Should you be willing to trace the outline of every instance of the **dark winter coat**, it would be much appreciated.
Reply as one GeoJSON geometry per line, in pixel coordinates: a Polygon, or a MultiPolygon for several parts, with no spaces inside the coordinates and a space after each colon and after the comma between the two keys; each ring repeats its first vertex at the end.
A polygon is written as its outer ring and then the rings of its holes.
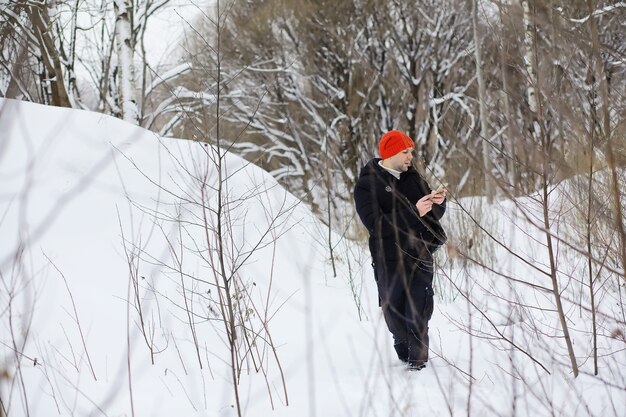
{"type": "Polygon", "coordinates": [[[395,268],[398,263],[411,264],[419,262],[432,264],[432,253],[447,240],[445,233],[439,222],[445,211],[445,203],[433,206],[432,210],[421,218],[416,207],[417,201],[431,191],[430,187],[413,167],[402,173],[399,180],[379,165],[380,159],[373,159],[363,167],[356,185],[354,195],[357,213],[369,232],[369,248],[375,263],[383,262],[387,269],[395,268]]]}

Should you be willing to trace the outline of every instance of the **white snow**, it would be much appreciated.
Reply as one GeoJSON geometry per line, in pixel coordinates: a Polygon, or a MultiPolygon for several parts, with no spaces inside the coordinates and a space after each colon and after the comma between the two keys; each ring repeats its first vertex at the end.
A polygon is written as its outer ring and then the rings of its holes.
{"type": "MultiPolygon", "coordinates": [[[[210,162],[215,150],[190,141],[162,138],[131,124],[100,114],[0,99],[0,397],[6,416],[235,416],[236,410],[223,325],[209,309],[213,277],[201,221],[199,178],[208,171],[208,207],[216,208],[217,172],[210,162]],[[154,342],[154,365],[142,333],[130,277],[128,252],[137,273],[144,324],[154,342]],[[185,302],[194,313],[195,346],[185,302]]],[[[624,342],[607,336],[619,321],[619,305],[609,279],[598,293],[606,303],[601,308],[600,375],[591,375],[587,313],[577,311],[569,316],[582,375],[575,379],[570,374],[551,294],[534,289],[529,284],[551,288],[548,279],[537,271],[547,266],[539,232],[517,216],[515,201],[500,201],[489,207],[480,199],[451,202],[446,221],[452,244],[470,238],[460,234],[472,214],[486,219],[494,234],[527,259],[523,263],[507,249],[477,243],[472,254],[490,258],[490,267],[530,283],[516,285],[496,274],[469,266],[441,249],[437,277],[437,306],[430,328],[432,355],[427,369],[408,373],[394,356],[389,335],[380,313],[367,250],[336,235],[338,276],[333,278],[324,227],[299,200],[280,187],[266,172],[228,153],[224,170],[232,227],[231,253],[250,255],[238,272],[257,308],[267,312],[269,330],[285,377],[287,405],[276,360],[263,341],[255,343],[269,377],[255,371],[251,358],[243,362],[239,392],[245,416],[373,416],[512,415],[521,416],[624,415],[626,362],[624,342]],[[534,305],[537,309],[512,306],[499,296],[513,292],[522,306],[534,305]],[[515,343],[520,349],[496,338],[499,333],[515,343]],[[477,337],[470,338],[466,330],[470,324],[477,337]],[[549,369],[549,375],[524,352],[549,369]],[[472,309],[460,291],[468,291],[472,309]],[[352,292],[360,294],[360,310],[352,292]]],[[[573,275],[584,258],[562,255],[573,275]]],[[[259,330],[261,319],[254,317],[247,323],[259,330]]],[[[532,199],[517,202],[532,208],[532,199]]],[[[565,305],[575,311],[574,302],[565,305]]]]}

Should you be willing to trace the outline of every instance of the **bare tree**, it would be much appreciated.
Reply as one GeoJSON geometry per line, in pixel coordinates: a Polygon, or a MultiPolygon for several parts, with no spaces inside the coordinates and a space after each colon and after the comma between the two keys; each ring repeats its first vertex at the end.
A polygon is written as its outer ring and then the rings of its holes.
{"type": "Polygon", "coordinates": [[[0,15],[4,29],[2,54],[8,59],[2,63],[10,81],[6,91],[7,97],[40,97],[43,103],[66,107],[72,107],[72,100],[70,94],[73,66],[73,62],[68,57],[62,43],[62,30],[56,17],[52,18],[50,12],[56,10],[51,4],[23,1],[17,1],[0,9],[0,15]],[[11,68],[6,64],[13,62],[11,68]],[[37,90],[32,90],[36,86],[37,90]]]}

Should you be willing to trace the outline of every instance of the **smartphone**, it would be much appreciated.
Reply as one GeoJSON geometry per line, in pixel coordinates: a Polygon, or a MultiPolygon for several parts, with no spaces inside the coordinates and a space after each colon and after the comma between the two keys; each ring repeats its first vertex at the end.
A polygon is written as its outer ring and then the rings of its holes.
{"type": "Polygon", "coordinates": [[[434,194],[438,194],[442,193],[445,188],[447,187],[447,183],[442,183],[444,184],[440,184],[438,188],[434,191],[434,194]]]}

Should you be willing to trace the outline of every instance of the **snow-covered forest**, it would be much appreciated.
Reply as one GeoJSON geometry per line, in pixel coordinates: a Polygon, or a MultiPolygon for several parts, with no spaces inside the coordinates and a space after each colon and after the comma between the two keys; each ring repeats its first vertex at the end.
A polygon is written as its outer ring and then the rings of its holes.
{"type": "Polygon", "coordinates": [[[626,416],[626,177],[626,2],[613,0],[218,0],[195,2],[172,0],[0,0],[0,417],[51,415],[309,415],[626,416]],[[432,184],[448,183],[450,207],[444,221],[450,240],[437,254],[434,365],[418,375],[406,375],[394,362],[377,303],[364,230],[355,215],[352,192],[361,167],[375,155],[382,132],[400,128],[416,141],[416,166],[432,184]]]}
{"type": "Polygon", "coordinates": [[[223,139],[234,152],[261,166],[322,215],[339,222],[350,210],[349,195],[361,165],[371,157],[380,134],[392,128],[402,129],[418,142],[421,168],[433,178],[446,178],[459,195],[519,195],[538,190],[544,182],[552,183],[601,166],[607,159],[605,145],[613,138],[613,162],[622,164],[624,149],[617,139],[624,132],[624,70],[626,6],[624,2],[588,0],[567,1],[407,0],[279,1],[267,0],[190,3],[170,0],[80,1],[12,1],[2,6],[0,96],[35,102],[97,111],[127,120],[163,135],[214,143],[216,118],[219,113],[223,139]]]}

